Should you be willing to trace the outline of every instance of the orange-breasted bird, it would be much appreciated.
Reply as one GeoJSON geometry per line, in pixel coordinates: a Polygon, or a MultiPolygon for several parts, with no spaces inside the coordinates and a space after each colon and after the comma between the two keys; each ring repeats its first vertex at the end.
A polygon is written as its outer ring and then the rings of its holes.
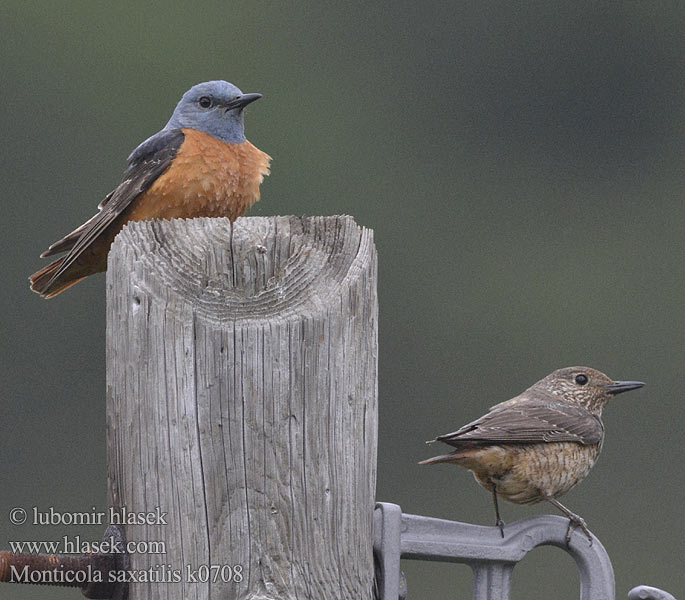
{"type": "Polygon", "coordinates": [[[515,504],[531,504],[547,500],[570,518],[566,538],[569,543],[572,527],[580,527],[592,542],[584,520],[556,500],[585,478],[595,463],[601,450],[604,438],[602,411],[607,402],[617,394],[642,387],[645,383],[637,381],[614,381],[599,371],[586,367],[570,367],[555,371],[512,399],[493,406],[487,414],[452,433],[440,436],[428,443],[443,442],[455,448],[452,452],[423,461],[419,464],[452,463],[470,470],[479,484],[492,493],[496,515],[496,523],[504,537],[497,496],[515,504]]]}
{"type": "Polygon", "coordinates": [[[156,219],[207,217],[228,217],[232,222],[247,211],[260,197],[260,184],[269,172],[270,157],[246,140],[244,132],[244,110],[247,105],[260,98],[261,94],[244,94],[234,85],[225,81],[211,81],[195,85],[184,94],[165,127],[138,146],[129,156],[123,180],[98,206],[99,212],[85,223],[49,247],[40,257],[45,257],[63,252],[67,254],[30,276],[31,289],[46,298],[51,298],[91,274],[106,270],[108,253],[115,236],[127,222],[156,219]]]}

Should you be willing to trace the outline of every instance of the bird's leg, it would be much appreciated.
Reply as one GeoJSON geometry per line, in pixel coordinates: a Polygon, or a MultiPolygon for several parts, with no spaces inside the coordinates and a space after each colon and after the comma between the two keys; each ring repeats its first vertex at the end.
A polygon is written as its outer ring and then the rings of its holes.
{"type": "Polygon", "coordinates": [[[504,523],[500,517],[496,487],[494,483],[491,483],[491,487],[492,491],[494,504],[496,515],[496,525],[500,530],[502,538],[504,538],[504,523]]]}
{"type": "Polygon", "coordinates": [[[572,532],[575,527],[579,527],[586,535],[591,545],[592,545],[592,536],[584,520],[579,515],[575,514],[555,499],[550,497],[544,498],[557,508],[569,518],[569,523],[566,534],[566,540],[567,546],[569,545],[572,532]]]}

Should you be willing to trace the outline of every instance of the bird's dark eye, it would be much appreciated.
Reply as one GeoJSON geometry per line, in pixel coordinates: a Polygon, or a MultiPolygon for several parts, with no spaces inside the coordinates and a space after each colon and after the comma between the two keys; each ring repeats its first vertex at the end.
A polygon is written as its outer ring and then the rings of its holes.
{"type": "Polygon", "coordinates": [[[578,385],[582,386],[587,384],[588,382],[588,377],[584,374],[580,374],[576,375],[575,379],[575,383],[578,385]]]}
{"type": "Polygon", "coordinates": [[[199,105],[203,108],[209,108],[212,104],[212,102],[211,98],[207,96],[204,96],[199,99],[199,105]]]}

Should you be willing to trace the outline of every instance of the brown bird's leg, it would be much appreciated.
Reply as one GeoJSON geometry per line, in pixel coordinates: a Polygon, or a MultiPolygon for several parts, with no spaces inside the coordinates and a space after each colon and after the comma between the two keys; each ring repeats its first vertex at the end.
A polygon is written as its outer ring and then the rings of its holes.
{"type": "Polygon", "coordinates": [[[544,498],[557,508],[569,518],[569,523],[566,535],[566,540],[567,546],[569,545],[572,532],[575,527],[579,527],[586,535],[591,545],[592,545],[592,537],[584,519],[571,511],[555,499],[550,497],[544,498]]]}
{"type": "Polygon", "coordinates": [[[504,523],[500,517],[496,487],[494,483],[492,483],[491,486],[493,497],[494,505],[496,513],[496,525],[500,530],[502,538],[504,538],[504,533],[503,529],[504,527],[504,523]]]}

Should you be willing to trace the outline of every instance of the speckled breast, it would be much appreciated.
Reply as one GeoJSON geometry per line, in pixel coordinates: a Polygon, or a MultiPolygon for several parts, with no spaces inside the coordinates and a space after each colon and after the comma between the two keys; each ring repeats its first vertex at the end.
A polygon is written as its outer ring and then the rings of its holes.
{"type": "Polygon", "coordinates": [[[493,446],[488,449],[493,455],[499,450],[508,460],[496,463],[500,470],[494,469],[487,476],[472,469],[479,483],[488,489],[494,484],[499,495],[511,502],[519,504],[537,503],[548,497],[560,497],[585,478],[594,465],[600,451],[600,445],[584,445],[576,443],[546,443],[542,444],[518,445],[513,448],[504,446],[493,446]]]}

